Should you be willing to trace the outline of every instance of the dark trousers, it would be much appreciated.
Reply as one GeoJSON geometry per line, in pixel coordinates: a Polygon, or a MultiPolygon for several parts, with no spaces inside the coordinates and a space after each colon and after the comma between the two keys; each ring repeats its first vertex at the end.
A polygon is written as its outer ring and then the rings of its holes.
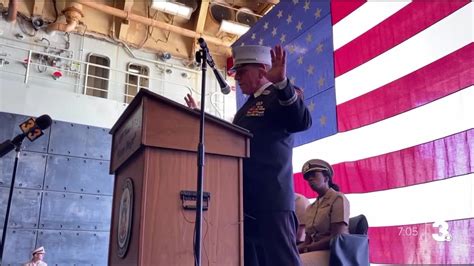
{"type": "Polygon", "coordinates": [[[244,226],[244,260],[245,266],[300,266],[301,263],[296,245],[297,218],[293,211],[275,211],[277,212],[258,213],[248,214],[245,219],[244,226]]]}

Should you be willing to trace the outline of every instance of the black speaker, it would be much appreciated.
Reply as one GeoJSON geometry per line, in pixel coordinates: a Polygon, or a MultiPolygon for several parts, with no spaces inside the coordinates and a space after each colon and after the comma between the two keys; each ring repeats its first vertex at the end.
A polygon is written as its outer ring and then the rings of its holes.
{"type": "Polygon", "coordinates": [[[35,30],[38,30],[44,27],[45,25],[44,20],[42,18],[38,17],[33,17],[32,20],[32,25],[35,30]]]}

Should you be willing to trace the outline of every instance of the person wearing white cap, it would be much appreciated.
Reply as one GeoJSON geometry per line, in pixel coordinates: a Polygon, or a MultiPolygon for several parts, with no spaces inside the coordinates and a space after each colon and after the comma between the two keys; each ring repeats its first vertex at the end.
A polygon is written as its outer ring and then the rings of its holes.
{"type": "MultiPolygon", "coordinates": [[[[253,135],[250,141],[250,157],[243,161],[244,240],[244,265],[299,266],[301,263],[296,245],[296,232],[298,224],[295,212],[295,203],[292,165],[293,133],[308,129],[312,123],[311,116],[302,99],[286,76],[286,52],[279,44],[273,48],[255,45],[233,46],[234,65],[232,69],[235,73],[235,79],[243,93],[249,96],[247,102],[239,109],[234,118],[233,123],[249,130],[253,135]]],[[[197,106],[193,98],[189,94],[184,98],[189,107],[196,108],[197,106]]]]}
{"type": "Polygon", "coordinates": [[[295,193],[295,212],[298,219],[299,224],[298,225],[296,238],[297,240],[297,244],[304,242],[305,238],[305,230],[304,217],[306,209],[310,204],[310,201],[304,195],[297,193],[295,193]]]}
{"type": "Polygon", "coordinates": [[[48,266],[46,265],[48,264],[43,261],[45,253],[45,250],[43,246],[39,247],[32,251],[32,258],[30,262],[24,264],[23,266],[48,266]]]}

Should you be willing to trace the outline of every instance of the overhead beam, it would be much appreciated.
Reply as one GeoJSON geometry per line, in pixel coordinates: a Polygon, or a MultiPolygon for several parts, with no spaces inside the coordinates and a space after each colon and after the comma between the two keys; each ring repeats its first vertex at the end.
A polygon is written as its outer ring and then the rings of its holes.
{"type": "MultiPolygon", "coordinates": [[[[210,1],[201,1],[200,11],[199,12],[199,16],[196,24],[196,28],[195,30],[197,34],[202,35],[207,17],[209,5],[210,1]]],[[[197,38],[194,38],[194,41],[192,47],[192,51],[191,55],[194,55],[198,48],[197,45],[197,38]]]]}
{"type": "MultiPolygon", "coordinates": [[[[120,39],[125,40],[127,36],[129,27],[129,19],[128,21],[126,17],[125,19],[122,19],[119,25],[118,34],[119,32],[118,37],[120,39]]],[[[130,13],[133,5],[134,4],[134,0],[125,0],[124,3],[123,10],[128,13],[130,13]]]]}
{"type": "Polygon", "coordinates": [[[266,3],[274,5],[278,4],[280,1],[281,0],[259,0],[258,2],[262,3],[266,3]]]}
{"type": "Polygon", "coordinates": [[[77,0],[75,1],[87,7],[93,8],[97,10],[123,19],[127,19],[131,21],[135,21],[143,24],[169,31],[188,37],[195,39],[201,37],[205,38],[206,42],[215,44],[221,46],[227,47],[227,48],[231,46],[231,43],[212,36],[207,36],[199,34],[195,31],[183,28],[163,22],[152,19],[121,10],[107,5],[99,4],[89,0],[77,0]]]}
{"type": "MultiPolygon", "coordinates": [[[[43,0],[34,0],[33,10],[32,15],[35,16],[42,16],[43,14],[44,7],[45,1],[43,0]]],[[[60,12],[59,10],[58,12],[60,12]]]]}
{"type": "Polygon", "coordinates": [[[207,17],[209,5],[209,1],[202,1],[199,13],[199,16],[196,25],[196,33],[201,34],[203,33],[204,28],[207,17]]]}

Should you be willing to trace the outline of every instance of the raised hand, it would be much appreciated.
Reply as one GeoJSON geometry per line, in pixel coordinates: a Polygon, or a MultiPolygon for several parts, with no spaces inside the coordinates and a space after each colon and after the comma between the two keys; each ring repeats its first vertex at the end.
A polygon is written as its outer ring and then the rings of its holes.
{"type": "Polygon", "coordinates": [[[187,106],[194,109],[198,108],[198,107],[195,100],[194,99],[191,95],[191,94],[188,93],[184,98],[184,99],[186,102],[187,106]]]}
{"type": "Polygon", "coordinates": [[[273,83],[277,83],[282,81],[286,79],[286,51],[280,46],[282,45],[277,45],[269,52],[271,53],[272,67],[272,68],[268,71],[266,76],[269,81],[273,83]]]}

